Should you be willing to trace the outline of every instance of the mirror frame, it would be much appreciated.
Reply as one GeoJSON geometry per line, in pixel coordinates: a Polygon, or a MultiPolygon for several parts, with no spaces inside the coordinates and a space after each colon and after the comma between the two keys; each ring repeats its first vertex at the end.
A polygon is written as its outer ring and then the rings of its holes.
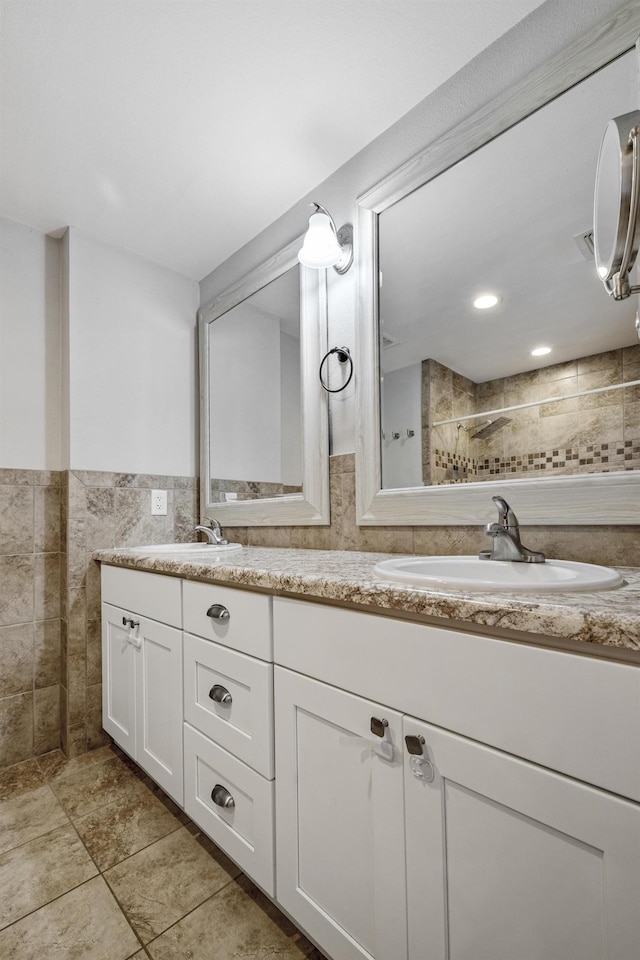
{"type": "Polygon", "coordinates": [[[619,56],[633,49],[640,32],[640,9],[636,1],[622,6],[611,19],[594,27],[423,150],[357,198],[356,231],[357,299],[356,491],[357,524],[364,525],[475,525],[484,523],[495,512],[490,498],[497,493],[509,499],[521,523],[547,525],[640,524],[640,471],[561,477],[541,480],[523,479],[389,489],[382,489],[380,361],[378,283],[378,220],[379,214],[619,56]]]}
{"type": "Polygon", "coordinates": [[[200,513],[202,517],[215,518],[224,526],[327,525],[330,521],[328,408],[327,396],[322,389],[317,376],[320,362],[327,349],[327,309],[326,270],[309,270],[298,264],[297,254],[304,239],[300,236],[198,311],[200,391],[200,513]],[[213,503],[210,499],[210,387],[209,330],[216,319],[295,266],[300,266],[300,342],[302,433],[302,492],[270,498],[213,503]]]}

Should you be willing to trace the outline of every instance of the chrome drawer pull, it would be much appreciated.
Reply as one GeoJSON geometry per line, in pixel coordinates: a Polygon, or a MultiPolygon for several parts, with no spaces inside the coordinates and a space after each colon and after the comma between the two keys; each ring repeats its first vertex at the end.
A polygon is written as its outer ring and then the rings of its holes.
{"type": "Polygon", "coordinates": [[[225,705],[232,705],[232,696],[228,690],[223,686],[219,684],[215,684],[211,689],[208,696],[215,702],[225,705]]]}
{"type": "Polygon", "coordinates": [[[230,619],[230,614],[227,608],[220,604],[212,604],[207,611],[207,616],[215,620],[223,622],[228,622],[230,619]]]}
{"type": "Polygon", "coordinates": [[[211,798],[214,803],[222,808],[229,809],[235,807],[235,800],[228,790],[223,786],[219,784],[216,784],[213,789],[211,794],[211,798]]]}

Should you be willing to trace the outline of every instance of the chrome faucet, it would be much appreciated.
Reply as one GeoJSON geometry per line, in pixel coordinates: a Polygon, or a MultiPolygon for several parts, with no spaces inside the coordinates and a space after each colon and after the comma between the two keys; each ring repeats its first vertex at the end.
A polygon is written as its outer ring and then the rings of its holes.
{"type": "Polygon", "coordinates": [[[537,563],[546,562],[544,553],[533,551],[523,546],[520,539],[519,524],[515,514],[507,502],[499,495],[492,498],[498,509],[498,522],[488,523],[485,529],[485,533],[493,538],[493,548],[481,551],[479,555],[480,559],[537,563]]]}
{"type": "Polygon", "coordinates": [[[215,518],[212,518],[207,522],[211,525],[207,525],[206,519],[201,525],[196,525],[195,530],[197,532],[201,532],[205,534],[210,545],[216,545],[220,546],[228,544],[228,540],[223,537],[221,525],[215,518]]]}

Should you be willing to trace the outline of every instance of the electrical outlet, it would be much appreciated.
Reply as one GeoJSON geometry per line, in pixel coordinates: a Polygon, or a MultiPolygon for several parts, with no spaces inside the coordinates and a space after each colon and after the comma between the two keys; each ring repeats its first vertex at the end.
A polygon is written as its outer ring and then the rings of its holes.
{"type": "Polygon", "coordinates": [[[167,490],[151,490],[151,515],[167,515],[167,490]]]}

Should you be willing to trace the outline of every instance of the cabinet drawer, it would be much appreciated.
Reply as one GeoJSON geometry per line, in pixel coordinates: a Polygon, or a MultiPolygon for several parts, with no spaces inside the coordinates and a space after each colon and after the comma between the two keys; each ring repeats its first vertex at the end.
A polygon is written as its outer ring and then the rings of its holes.
{"type": "Polygon", "coordinates": [[[184,607],[184,630],[188,632],[263,660],[272,661],[272,633],[271,618],[272,600],[270,596],[209,584],[185,581],[183,585],[184,607]],[[221,605],[229,612],[229,618],[224,620],[214,618],[206,613],[213,605],[221,605]]]}
{"type": "Polygon", "coordinates": [[[124,609],[176,627],[182,627],[182,582],[178,579],[157,574],[111,566],[103,564],[101,571],[101,583],[102,601],[124,609]]]}
{"type": "Polygon", "coordinates": [[[267,780],[186,723],[184,728],[185,786],[185,810],[195,823],[222,849],[271,897],[275,895],[274,868],[274,782],[267,780]],[[217,805],[212,798],[215,789],[225,797],[224,790],[233,797],[233,805],[228,807],[217,805]]]}
{"type": "Polygon", "coordinates": [[[216,643],[184,633],[184,690],[185,720],[268,779],[273,779],[273,669],[272,665],[221,646],[216,643]]]}

